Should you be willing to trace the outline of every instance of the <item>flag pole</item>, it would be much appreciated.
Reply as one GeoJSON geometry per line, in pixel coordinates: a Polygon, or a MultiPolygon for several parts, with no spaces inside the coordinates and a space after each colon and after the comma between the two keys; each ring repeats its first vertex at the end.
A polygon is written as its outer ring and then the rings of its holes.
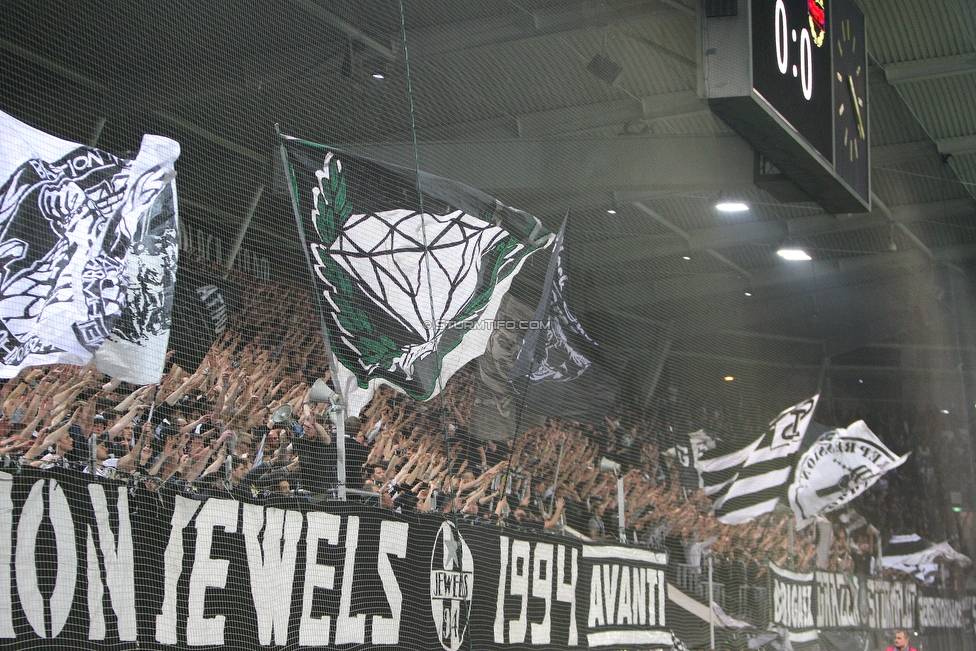
{"type": "MultiPolygon", "coordinates": [[[[335,420],[336,432],[336,458],[337,498],[342,501],[346,501],[346,477],[344,428],[345,408],[348,396],[344,395],[337,379],[336,369],[338,362],[332,350],[319,291],[312,291],[319,316],[320,329],[334,389],[339,399],[334,407],[338,413],[335,420]]],[[[299,209],[297,191],[290,169],[284,139],[289,138],[280,132],[279,124],[275,123],[275,131],[278,139],[284,174],[289,186],[299,239],[311,277],[315,278],[314,267],[311,260],[299,209]]]]}
{"type": "Polygon", "coordinates": [[[560,443],[559,453],[552,487],[552,493],[550,496],[549,510],[552,514],[555,498],[555,494],[561,467],[561,463],[564,455],[565,439],[563,439],[560,443]]]}
{"type": "Polygon", "coordinates": [[[716,649],[715,642],[715,624],[714,620],[715,610],[714,595],[713,591],[714,587],[713,580],[713,555],[709,552],[708,559],[708,590],[709,612],[710,646],[710,650],[713,651],[716,649]]]}

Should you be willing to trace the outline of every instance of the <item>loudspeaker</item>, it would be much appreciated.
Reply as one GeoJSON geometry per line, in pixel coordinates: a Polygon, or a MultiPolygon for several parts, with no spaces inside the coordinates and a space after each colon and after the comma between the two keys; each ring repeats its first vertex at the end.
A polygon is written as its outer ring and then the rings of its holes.
{"type": "Polygon", "coordinates": [[[325,381],[320,378],[314,382],[308,394],[308,401],[314,403],[329,402],[335,404],[338,399],[338,395],[329,387],[325,381]]]}
{"type": "Polygon", "coordinates": [[[620,464],[609,459],[603,456],[600,460],[599,468],[601,472],[612,472],[616,475],[620,473],[621,469],[620,464]]]}
{"type": "Polygon", "coordinates": [[[280,426],[285,427],[294,422],[294,418],[292,417],[293,409],[290,404],[286,404],[277,408],[273,413],[271,419],[274,424],[280,426]]]}

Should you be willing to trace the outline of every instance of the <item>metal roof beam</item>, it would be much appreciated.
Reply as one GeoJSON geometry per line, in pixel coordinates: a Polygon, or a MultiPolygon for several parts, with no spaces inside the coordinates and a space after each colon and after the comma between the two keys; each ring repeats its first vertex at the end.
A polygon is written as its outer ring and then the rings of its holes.
{"type": "Polygon", "coordinates": [[[969,198],[916,204],[909,204],[891,207],[892,220],[899,223],[908,223],[916,221],[937,220],[948,218],[969,217],[976,215],[976,202],[969,198]]]}
{"type": "Polygon", "coordinates": [[[617,22],[631,20],[635,18],[666,14],[674,15],[677,9],[666,2],[649,6],[647,2],[617,0],[616,2],[596,3],[576,3],[529,11],[523,10],[501,15],[434,25],[407,31],[406,44],[410,57],[431,58],[465,50],[491,46],[538,36],[601,27],[617,22]]]}
{"type": "MultiPolygon", "coordinates": [[[[203,139],[258,163],[269,164],[270,158],[179,117],[161,110],[152,110],[153,115],[203,139]]],[[[40,55],[34,53],[8,41],[0,39],[0,48],[17,55],[41,67],[106,95],[114,92],[110,88],[99,82],[40,55]]]]}
{"type": "Polygon", "coordinates": [[[625,99],[591,105],[574,106],[516,116],[515,121],[519,138],[536,138],[557,135],[587,132],[585,131],[619,125],[638,120],[642,117],[639,103],[631,99],[625,99]]]}
{"type": "Polygon", "coordinates": [[[936,140],[936,145],[940,154],[956,156],[967,155],[976,153],[976,135],[970,135],[968,136],[956,137],[936,140]]]}
{"type": "Polygon", "coordinates": [[[878,167],[897,166],[918,161],[926,157],[934,157],[938,155],[938,150],[930,140],[879,146],[872,146],[870,152],[872,167],[878,167]]]}
{"type": "Polygon", "coordinates": [[[374,52],[391,61],[399,59],[399,55],[392,49],[380,43],[354,26],[340,18],[314,0],[294,0],[294,2],[308,12],[349,37],[361,43],[374,52]]]}
{"type": "MultiPolygon", "coordinates": [[[[420,143],[417,150],[421,170],[454,179],[497,195],[507,191],[544,190],[548,192],[583,189],[608,192],[646,190],[698,191],[734,187],[752,187],[752,149],[737,136],[653,136],[637,138],[594,139],[545,139],[420,143]]],[[[343,150],[411,168],[416,166],[414,148],[410,143],[372,144],[365,150],[362,145],[341,145],[343,150]]]]}
{"type": "MultiPolygon", "coordinates": [[[[686,240],[690,246],[691,239],[690,235],[675,225],[658,213],[641,202],[633,202],[633,206],[669,230],[686,240]]],[[[713,249],[709,248],[703,248],[704,252],[735,271],[741,275],[751,277],[751,273],[733,262],[713,249]]]]}
{"type": "MultiPolygon", "coordinates": [[[[955,199],[946,201],[902,205],[891,208],[879,206],[876,212],[836,216],[824,214],[782,220],[772,220],[744,223],[677,233],[687,243],[686,251],[707,251],[752,244],[775,243],[787,237],[805,237],[877,227],[895,223],[900,230],[907,224],[911,222],[949,218],[970,217],[976,214],[976,203],[969,199],[955,199]]],[[[672,242],[662,242],[647,234],[647,241],[642,243],[639,251],[635,251],[631,260],[648,259],[671,256],[684,251],[672,242]]],[[[604,239],[584,248],[587,254],[593,249],[611,252],[614,246],[628,247],[643,238],[639,233],[630,236],[604,239]]],[[[905,235],[911,238],[916,237],[910,231],[905,235]]],[[[637,201],[644,208],[637,208],[643,211],[647,206],[637,201]]]]}
{"type": "Polygon", "coordinates": [[[656,323],[645,314],[673,319],[676,336],[680,340],[733,329],[774,328],[791,332],[818,331],[823,333],[828,354],[838,354],[880,341],[886,341],[920,323],[918,315],[938,311],[938,304],[934,296],[921,291],[917,281],[911,274],[903,274],[904,281],[911,284],[903,292],[879,291],[887,288],[884,281],[872,280],[829,291],[820,286],[814,294],[812,286],[802,293],[794,292],[779,297],[746,299],[746,303],[714,297],[691,298],[685,308],[671,313],[657,309],[622,306],[599,308],[596,312],[612,317],[617,321],[645,322],[656,323]],[[880,315],[889,315],[884,324],[872,325],[880,315]],[[816,313],[816,324],[810,322],[816,313]]]}
{"type": "MultiPolygon", "coordinates": [[[[691,298],[698,298],[723,294],[741,294],[746,291],[771,290],[763,292],[764,296],[776,295],[781,298],[793,294],[816,281],[818,290],[849,285],[853,278],[887,278],[904,274],[906,270],[929,266],[930,261],[912,250],[859,256],[833,261],[821,261],[786,267],[781,265],[754,271],[749,279],[726,273],[681,276],[660,280],[641,281],[588,287],[575,294],[587,307],[631,305],[639,306],[691,298]]],[[[933,257],[937,262],[950,263],[976,258],[976,244],[933,249],[933,257]]]]}
{"type": "Polygon", "coordinates": [[[910,82],[935,79],[962,74],[976,72],[976,54],[965,54],[961,55],[916,60],[890,64],[884,67],[888,83],[895,85],[910,82]]]}
{"type": "Polygon", "coordinates": [[[706,101],[700,99],[695,91],[682,91],[678,92],[657,94],[641,98],[641,104],[644,118],[650,119],[668,118],[686,115],[711,112],[706,101]]]}
{"type": "Polygon", "coordinates": [[[652,121],[709,112],[707,105],[691,90],[647,96],[639,99],[628,98],[590,104],[467,122],[448,123],[418,129],[419,140],[452,140],[463,134],[468,137],[525,138],[537,138],[571,134],[583,134],[610,127],[618,127],[631,123],[652,121]]]}

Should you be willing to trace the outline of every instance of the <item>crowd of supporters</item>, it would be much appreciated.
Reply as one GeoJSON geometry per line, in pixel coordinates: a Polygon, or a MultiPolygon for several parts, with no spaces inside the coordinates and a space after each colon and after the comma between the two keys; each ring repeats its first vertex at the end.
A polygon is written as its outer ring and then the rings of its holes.
{"type": "MultiPolygon", "coordinates": [[[[711,503],[692,482],[674,450],[674,431],[720,431],[737,426],[717,408],[679,408],[681,397],[668,387],[648,410],[622,406],[596,426],[549,418],[508,442],[480,441],[469,433],[477,373],[462,368],[438,398],[422,404],[383,387],[358,418],[346,420],[346,484],[355,500],[374,501],[389,509],[451,513],[485,524],[573,533],[594,538],[618,538],[616,475],[599,470],[602,456],[619,462],[623,470],[627,540],[669,550],[696,571],[707,553],[719,560],[720,573],[741,586],[761,583],[766,561],[793,568],[864,571],[875,549],[870,527],[835,519],[829,540],[818,526],[795,531],[788,513],[768,514],[749,526],[723,526],[711,512],[711,503]]],[[[26,369],[0,388],[0,453],[6,466],[69,467],[100,476],[129,480],[142,491],[172,490],[201,497],[229,495],[248,500],[332,499],[338,481],[335,430],[328,404],[308,401],[311,382],[329,375],[315,326],[307,322],[314,309],[303,292],[270,284],[247,294],[239,316],[194,372],[171,364],[159,385],[135,387],[107,378],[92,367],[57,366],[26,369]],[[293,406],[293,420],[273,423],[274,410],[285,404],[293,406]]],[[[862,417],[897,452],[913,451],[908,463],[887,476],[854,504],[858,512],[884,535],[912,531],[933,539],[954,538],[943,508],[938,459],[932,451],[952,437],[925,416],[899,420],[888,414],[875,420],[856,413],[850,420],[862,417]]]]}
{"type": "MultiPolygon", "coordinates": [[[[606,455],[623,463],[628,539],[655,546],[684,542],[685,559],[694,565],[706,546],[719,557],[748,561],[754,559],[810,567],[815,555],[813,532],[791,533],[786,515],[770,515],[747,527],[722,526],[710,513],[710,503],[700,492],[683,485],[674,459],[643,423],[607,419],[600,427],[550,419],[508,443],[481,442],[468,435],[472,373],[460,371],[437,400],[419,404],[390,389],[381,389],[359,419],[346,420],[347,487],[377,493],[382,506],[404,510],[455,512],[480,521],[527,528],[571,530],[596,538],[618,537],[616,479],[612,472],[600,472],[599,459],[606,455]]],[[[276,358],[229,335],[214,346],[204,363],[192,374],[173,365],[158,386],[134,387],[111,380],[90,367],[57,366],[26,369],[1,389],[0,452],[8,463],[43,468],[62,466],[113,478],[134,477],[146,491],[167,487],[200,497],[231,494],[242,498],[307,499],[319,495],[330,496],[337,480],[335,442],[327,405],[308,402],[310,379],[289,355],[276,358]],[[284,403],[294,406],[294,422],[273,423],[270,414],[284,403]]],[[[842,535],[835,540],[830,566],[841,570],[849,560],[842,535]]]]}

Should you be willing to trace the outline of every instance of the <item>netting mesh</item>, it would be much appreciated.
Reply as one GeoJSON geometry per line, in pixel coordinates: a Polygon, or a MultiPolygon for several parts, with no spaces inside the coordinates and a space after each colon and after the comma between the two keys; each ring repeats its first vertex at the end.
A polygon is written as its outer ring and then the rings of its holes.
{"type": "MultiPolygon", "coordinates": [[[[946,218],[911,231],[877,220],[847,229],[811,202],[787,203],[753,184],[753,158],[696,93],[698,19],[685,2],[294,2],[34,3],[7,7],[0,33],[0,215],[3,468],[0,472],[0,646],[19,649],[313,646],[469,649],[494,647],[721,648],[878,646],[899,628],[922,635],[914,644],[962,648],[973,639],[973,578],[966,559],[927,546],[944,541],[970,555],[976,538],[969,406],[974,402],[971,269],[932,261],[925,246],[971,244],[972,226],[946,218]],[[798,516],[792,484],[817,496],[843,495],[822,517],[798,516]],[[815,258],[786,269],[773,253],[785,235],[799,236],[815,258]],[[749,200],[751,227],[714,212],[715,199],[749,200]],[[750,447],[768,452],[761,476],[728,459],[750,447]],[[777,414],[816,394],[816,410],[770,426],[777,414]],[[827,470],[810,451],[834,452],[853,453],[827,470]],[[899,544],[920,557],[882,562],[899,544]],[[849,438],[860,419],[877,438],[849,438]],[[626,527],[618,523],[618,484],[624,490],[626,527]]],[[[888,172],[874,182],[888,204],[909,203],[910,179],[888,172]]],[[[914,191],[930,201],[956,201],[963,190],[942,180],[914,191]]]]}

